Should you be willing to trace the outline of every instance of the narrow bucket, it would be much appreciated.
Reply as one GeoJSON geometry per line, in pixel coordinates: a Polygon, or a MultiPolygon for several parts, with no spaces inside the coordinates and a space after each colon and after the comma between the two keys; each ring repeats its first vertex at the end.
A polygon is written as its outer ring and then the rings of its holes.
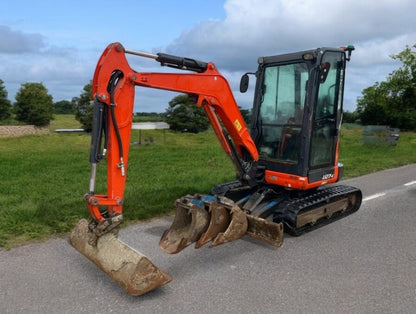
{"type": "Polygon", "coordinates": [[[201,206],[192,203],[186,204],[176,200],[176,210],[174,220],[170,228],[164,232],[159,243],[159,247],[166,252],[170,254],[174,254],[179,252],[194,242],[196,242],[207,229],[210,221],[208,212],[201,206]]]}
{"type": "Polygon", "coordinates": [[[92,244],[91,238],[95,236],[89,229],[87,220],[81,219],[71,233],[70,238],[70,243],[77,250],[95,264],[129,293],[134,296],[141,295],[157,288],[171,281],[172,277],[155,266],[148,258],[119,240],[115,234],[111,233],[104,234],[96,240],[96,245],[92,244]]]}
{"type": "Polygon", "coordinates": [[[215,246],[236,240],[242,237],[246,233],[248,226],[246,215],[236,204],[230,209],[231,215],[231,221],[229,224],[227,229],[223,232],[219,233],[213,241],[211,246],[215,246]]]}
{"type": "Polygon", "coordinates": [[[203,233],[199,240],[195,243],[195,248],[198,248],[214,239],[219,233],[225,232],[228,227],[230,223],[230,215],[227,210],[224,206],[216,202],[212,202],[209,207],[210,219],[209,225],[207,231],[203,233]]]}

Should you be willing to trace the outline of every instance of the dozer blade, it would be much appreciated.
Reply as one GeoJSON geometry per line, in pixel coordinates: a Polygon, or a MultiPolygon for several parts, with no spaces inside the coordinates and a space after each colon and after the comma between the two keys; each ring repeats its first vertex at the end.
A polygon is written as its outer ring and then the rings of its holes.
{"type": "Polygon", "coordinates": [[[283,242],[284,233],[283,228],[283,223],[277,223],[261,218],[251,215],[247,215],[248,226],[246,234],[250,236],[266,243],[272,245],[276,247],[280,247],[283,242]]]}
{"type": "Polygon", "coordinates": [[[157,267],[146,257],[119,240],[114,233],[107,233],[97,238],[92,231],[89,230],[88,221],[84,219],[81,219],[71,233],[70,238],[70,243],[82,254],[90,260],[132,295],[136,296],[141,295],[167,283],[172,280],[171,276],[161,270],[157,267]]]}
{"type": "Polygon", "coordinates": [[[159,247],[166,252],[170,254],[174,254],[177,253],[199,239],[203,233],[207,230],[209,223],[209,215],[202,205],[198,205],[193,203],[186,204],[177,199],[176,204],[176,211],[173,223],[169,229],[164,232],[159,243],[159,247]]]}
{"type": "Polygon", "coordinates": [[[198,248],[214,239],[218,234],[226,231],[230,223],[230,216],[228,212],[224,206],[216,202],[212,202],[209,208],[209,212],[211,217],[209,225],[207,230],[200,238],[195,244],[195,248],[198,248]]]}
{"type": "Polygon", "coordinates": [[[246,215],[237,205],[233,205],[231,209],[231,221],[229,224],[227,229],[223,232],[219,233],[213,241],[211,246],[215,246],[236,240],[242,237],[246,233],[248,226],[246,215]]]}

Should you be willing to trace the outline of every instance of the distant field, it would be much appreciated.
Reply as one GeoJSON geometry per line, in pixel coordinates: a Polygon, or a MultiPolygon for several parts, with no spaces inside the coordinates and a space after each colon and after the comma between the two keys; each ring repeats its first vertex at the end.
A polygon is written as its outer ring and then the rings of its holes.
{"type": "Polygon", "coordinates": [[[350,178],[385,169],[397,167],[408,164],[416,163],[416,133],[412,132],[401,132],[397,146],[369,146],[363,145],[362,136],[362,130],[361,126],[345,124],[341,132],[340,153],[340,160],[344,165],[344,178],[350,178]]]}
{"type": "MultiPolygon", "coordinates": [[[[10,139],[0,139],[0,210],[2,217],[0,221],[0,247],[9,248],[31,240],[37,240],[69,232],[80,218],[89,216],[87,208],[82,199],[88,188],[90,170],[88,162],[90,135],[82,133],[60,134],[52,132],[48,135],[23,137],[10,139]]],[[[151,131],[143,130],[142,139],[155,144],[130,147],[130,159],[124,207],[126,221],[130,222],[162,215],[172,211],[174,200],[182,195],[196,193],[207,193],[213,185],[234,179],[234,168],[223,152],[214,134],[210,131],[198,134],[182,134],[159,130],[151,131]]],[[[379,170],[416,162],[416,133],[401,133],[398,145],[394,147],[364,147],[361,138],[361,128],[347,125],[343,129],[339,160],[345,164],[345,177],[352,177],[379,170]]],[[[58,128],[80,128],[79,123],[71,116],[58,115],[50,126],[52,131],[58,128]]],[[[99,167],[97,182],[97,192],[105,194],[105,160],[99,167]]],[[[133,130],[131,142],[138,141],[138,131],[133,130]]]]}
{"type": "Polygon", "coordinates": [[[51,122],[50,127],[51,131],[53,131],[57,129],[76,128],[82,128],[81,124],[75,119],[73,115],[55,115],[53,120],[51,122]]]}

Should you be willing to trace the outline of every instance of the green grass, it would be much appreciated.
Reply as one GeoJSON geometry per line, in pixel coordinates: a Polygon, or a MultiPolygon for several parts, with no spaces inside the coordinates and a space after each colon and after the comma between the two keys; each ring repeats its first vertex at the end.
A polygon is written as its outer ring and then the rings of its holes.
{"type": "Polygon", "coordinates": [[[344,125],[341,134],[339,161],[344,164],[344,178],[350,178],[385,169],[397,167],[412,163],[416,163],[416,134],[412,132],[401,132],[397,146],[377,145],[364,145],[362,139],[362,128],[356,125],[344,125]]]}
{"type": "Polygon", "coordinates": [[[54,115],[54,119],[51,122],[50,127],[51,131],[55,131],[57,129],[76,128],[82,128],[81,124],[76,120],[74,119],[74,115],[67,114],[65,115],[61,114],[63,115],[54,115]]]}
{"type": "MultiPolygon", "coordinates": [[[[54,235],[64,234],[71,230],[78,220],[90,216],[82,197],[88,190],[90,165],[88,161],[90,141],[90,136],[84,133],[60,134],[52,132],[48,135],[0,139],[0,211],[2,215],[0,222],[0,247],[9,248],[33,239],[39,240],[54,235]]],[[[232,164],[223,153],[212,132],[197,134],[179,134],[161,130],[150,131],[142,130],[142,139],[151,138],[155,145],[130,145],[129,167],[124,208],[126,222],[158,216],[172,211],[175,199],[187,193],[208,192],[213,185],[234,179],[234,174],[232,164]]],[[[69,116],[57,116],[50,129],[79,127],[76,121],[70,122],[69,116]]],[[[105,160],[99,166],[97,178],[97,193],[106,194],[105,185],[105,160]]],[[[138,131],[133,130],[131,141],[137,141],[139,136],[138,131]]]]}
{"type": "MultiPolygon", "coordinates": [[[[82,133],[62,134],[52,132],[48,135],[0,139],[0,212],[3,216],[0,220],[0,246],[7,249],[31,240],[39,240],[69,232],[80,218],[89,218],[89,213],[82,197],[88,190],[90,167],[88,163],[90,136],[82,133]]],[[[174,200],[182,195],[208,192],[213,185],[234,179],[234,168],[222,150],[213,132],[206,132],[198,134],[182,134],[159,130],[152,131],[142,130],[142,139],[152,139],[153,145],[131,145],[124,208],[126,223],[158,216],[172,212],[174,200]]],[[[416,162],[416,133],[401,133],[398,146],[364,147],[361,138],[361,128],[347,126],[343,129],[340,150],[340,160],[345,166],[345,177],[352,177],[379,170],[416,162]]],[[[55,116],[50,130],[60,128],[79,128],[79,124],[72,116],[55,116]]],[[[105,160],[99,166],[97,178],[97,193],[105,193],[105,160]]],[[[138,141],[138,131],[133,130],[131,142],[138,141]]]]}

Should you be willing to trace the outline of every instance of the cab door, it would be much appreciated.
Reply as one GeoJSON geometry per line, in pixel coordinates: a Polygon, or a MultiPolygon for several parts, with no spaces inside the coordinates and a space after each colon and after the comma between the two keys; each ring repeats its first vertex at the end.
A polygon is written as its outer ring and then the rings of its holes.
{"type": "Polygon", "coordinates": [[[316,100],[315,110],[313,116],[311,142],[310,150],[309,167],[312,175],[309,176],[310,182],[327,179],[331,179],[335,173],[330,171],[337,165],[337,145],[339,140],[342,111],[343,87],[344,83],[345,53],[336,51],[325,51],[321,61],[321,67],[318,79],[319,87],[316,100]],[[325,173],[324,169],[328,169],[325,173]]]}

